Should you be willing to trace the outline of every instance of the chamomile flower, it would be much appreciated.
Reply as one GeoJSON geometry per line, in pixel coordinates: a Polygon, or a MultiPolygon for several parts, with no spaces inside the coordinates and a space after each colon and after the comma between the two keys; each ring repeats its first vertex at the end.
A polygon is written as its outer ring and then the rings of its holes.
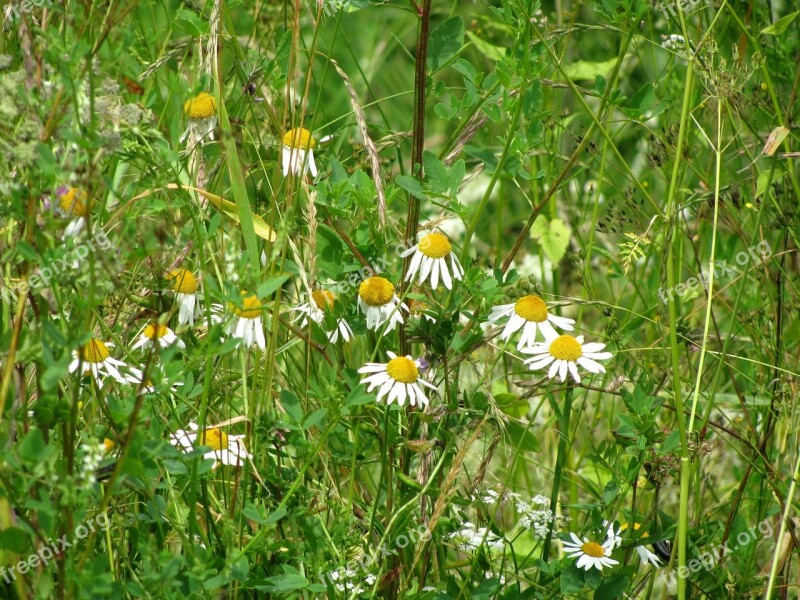
{"type": "Polygon", "coordinates": [[[59,207],[62,214],[71,219],[66,228],[63,235],[63,239],[70,237],[76,237],[86,228],[86,218],[88,214],[87,206],[88,202],[87,194],[82,190],[70,186],[66,191],[59,196],[59,207]]]}
{"type": "Polygon", "coordinates": [[[188,324],[193,325],[198,312],[199,307],[197,303],[197,298],[198,282],[193,273],[186,269],[180,268],[169,271],[166,277],[171,283],[170,288],[175,293],[175,297],[179,307],[178,321],[179,325],[188,324]]]}
{"type": "Polygon", "coordinates": [[[93,338],[78,350],[74,352],[74,357],[68,368],[70,373],[74,373],[81,367],[84,375],[91,374],[98,384],[102,388],[106,378],[111,378],[123,384],[140,383],[141,379],[141,372],[136,369],[130,367],[124,362],[111,357],[109,349],[114,345],[110,343],[106,344],[99,339],[93,338]]]}
{"type": "Polygon", "coordinates": [[[140,348],[150,348],[154,343],[163,348],[176,344],[180,348],[186,348],[184,343],[168,326],[155,322],[148,323],[142,331],[137,341],[131,348],[133,350],[140,348]]]}
{"type": "Polygon", "coordinates": [[[441,233],[433,232],[422,237],[416,245],[401,253],[401,257],[406,257],[414,253],[405,279],[411,282],[416,274],[417,280],[420,284],[430,277],[431,287],[435,290],[438,286],[440,276],[443,283],[448,290],[452,289],[452,279],[461,280],[464,273],[463,269],[451,246],[449,239],[441,233]],[[452,278],[446,260],[449,256],[452,270],[452,278]]]}
{"type": "Polygon", "coordinates": [[[572,331],[575,321],[571,319],[554,315],[549,312],[546,304],[538,295],[526,295],[513,303],[495,306],[488,317],[488,323],[495,324],[508,316],[508,320],[499,338],[506,341],[522,328],[522,334],[517,345],[519,350],[534,343],[537,331],[541,331],[545,339],[558,337],[553,325],[567,331],[572,331]]]}
{"type": "Polygon", "coordinates": [[[185,102],[184,107],[184,112],[188,119],[188,127],[182,135],[180,139],[180,143],[184,143],[189,136],[192,135],[193,140],[203,143],[207,140],[214,140],[214,135],[213,131],[217,124],[217,110],[215,97],[205,91],[201,93],[185,102]]]}
{"type": "MultiPolygon", "coordinates": [[[[327,290],[316,290],[311,293],[310,301],[299,305],[292,310],[299,313],[293,322],[301,320],[300,327],[306,327],[309,319],[322,327],[325,320],[326,313],[328,313],[333,309],[336,297],[333,293],[327,290]]],[[[336,326],[332,331],[326,331],[329,341],[334,344],[338,341],[340,334],[344,342],[349,342],[353,335],[352,329],[343,317],[337,321],[336,326]]]]}
{"type": "Polygon", "coordinates": [[[185,452],[190,452],[196,447],[204,446],[211,448],[203,457],[214,460],[214,469],[220,461],[226,465],[238,467],[242,465],[246,459],[252,459],[252,455],[248,453],[243,441],[244,435],[230,435],[217,428],[211,428],[200,431],[196,423],[191,422],[186,430],[179,430],[170,436],[169,443],[180,448],[185,452]]]}
{"type": "Polygon", "coordinates": [[[576,564],[578,568],[582,568],[588,571],[593,568],[602,571],[603,568],[613,566],[620,563],[610,557],[614,548],[613,541],[607,541],[602,544],[590,540],[585,537],[582,542],[575,533],[570,533],[572,541],[564,542],[564,552],[568,557],[578,559],[576,564]]]}
{"type": "Polygon", "coordinates": [[[606,345],[601,343],[584,343],[584,336],[561,335],[528,348],[524,348],[520,351],[534,356],[524,361],[530,370],[538,370],[550,365],[548,376],[551,380],[558,374],[561,382],[565,381],[567,372],[571,373],[576,383],[580,382],[577,366],[580,365],[588,371],[595,374],[605,372],[605,368],[597,361],[611,358],[612,354],[608,352],[600,352],[606,345]]]}
{"type": "Polygon", "coordinates": [[[308,130],[304,128],[296,128],[287,132],[282,139],[282,168],[284,176],[288,176],[290,171],[295,175],[300,176],[310,172],[314,179],[318,173],[314,157],[313,150],[316,145],[316,141],[308,130]]]}
{"type": "Polygon", "coordinates": [[[388,363],[368,363],[357,371],[367,376],[360,383],[368,386],[367,393],[378,387],[376,401],[380,402],[382,397],[387,396],[387,404],[391,405],[396,399],[400,406],[404,406],[407,399],[410,405],[424,407],[430,402],[421,385],[435,390],[436,387],[420,378],[419,370],[421,365],[419,360],[414,360],[409,356],[399,357],[391,351],[387,352],[390,359],[388,363]]]}
{"type": "MultiPolygon", "coordinates": [[[[661,567],[661,559],[656,554],[652,552],[644,545],[636,545],[635,549],[640,559],[643,564],[650,564],[655,567],[661,567]]],[[[619,529],[620,533],[628,529],[628,523],[622,523],[619,529]]],[[[634,523],[632,527],[633,531],[639,531],[641,527],[641,523],[634,523]]],[[[640,539],[647,538],[649,534],[646,531],[641,534],[640,539]]]]}
{"type": "MultiPolygon", "coordinates": [[[[263,309],[261,302],[255,294],[247,294],[242,291],[242,298],[238,304],[228,303],[228,311],[236,318],[229,320],[225,328],[226,333],[234,338],[242,340],[245,346],[249,348],[254,343],[262,350],[266,350],[266,344],[261,316],[263,309]]],[[[221,306],[216,305],[217,310],[221,310],[221,306]]]]}
{"type": "Polygon", "coordinates": [[[403,322],[402,310],[409,311],[408,307],[402,302],[396,294],[394,285],[383,277],[374,276],[366,279],[359,285],[358,302],[359,309],[366,315],[367,329],[378,330],[387,320],[389,324],[385,333],[392,331],[397,324],[403,322]]]}

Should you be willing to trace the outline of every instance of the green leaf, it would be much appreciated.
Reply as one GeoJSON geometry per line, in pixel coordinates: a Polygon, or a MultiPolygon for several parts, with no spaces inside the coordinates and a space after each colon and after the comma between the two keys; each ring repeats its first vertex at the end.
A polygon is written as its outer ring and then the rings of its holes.
{"type": "Polygon", "coordinates": [[[471,42],[480,53],[490,60],[495,61],[501,60],[505,54],[505,50],[503,47],[497,46],[483,40],[471,31],[467,31],[466,34],[471,42]]]}
{"type": "Polygon", "coordinates": [[[26,462],[31,463],[36,463],[41,462],[50,454],[44,440],[43,433],[39,428],[30,430],[18,445],[20,457],[26,462]]]}
{"type": "Polygon", "coordinates": [[[594,600],[615,600],[622,597],[629,584],[629,577],[621,573],[617,573],[607,578],[596,590],[593,596],[594,600]]]}
{"type": "Polygon", "coordinates": [[[608,60],[600,62],[577,61],[571,64],[567,65],[564,69],[565,74],[572,80],[587,80],[596,81],[597,77],[600,76],[607,78],[610,74],[617,60],[616,57],[608,60]]]}
{"type": "Polygon", "coordinates": [[[539,452],[541,449],[540,443],[529,427],[520,424],[512,421],[507,424],[506,430],[510,438],[510,443],[518,450],[530,452],[539,452]]]}
{"type": "Polygon", "coordinates": [[[518,395],[511,393],[494,394],[494,399],[500,410],[506,414],[515,418],[521,418],[527,413],[530,407],[528,400],[520,399],[518,395]]]}
{"type": "Polygon", "coordinates": [[[432,191],[439,193],[445,192],[449,187],[449,172],[446,166],[440,161],[436,155],[426,150],[423,154],[423,161],[425,177],[430,185],[432,191]]]}
{"type": "Polygon", "coordinates": [[[774,23],[766,27],[761,31],[761,35],[773,35],[778,36],[784,33],[789,26],[800,13],[800,11],[795,11],[779,19],[774,23]]]}
{"type": "Polygon", "coordinates": [[[400,175],[395,178],[395,182],[406,191],[415,197],[421,200],[426,200],[427,198],[419,181],[413,177],[405,175],[400,175]]]}
{"type": "Polygon", "coordinates": [[[428,68],[431,73],[438,71],[442,67],[460,51],[464,43],[465,30],[462,18],[460,16],[456,16],[445,21],[433,30],[430,35],[428,50],[428,68]]]}
{"type": "Polygon", "coordinates": [[[282,275],[270,278],[257,287],[257,296],[262,299],[266,299],[276,291],[289,279],[289,275],[282,275]]]}
{"type": "Polygon", "coordinates": [[[570,561],[568,565],[561,573],[560,581],[561,585],[561,592],[564,594],[576,594],[582,590],[584,586],[584,575],[582,570],[577,567],[574,561],[570,561]]]}
{"type": "Polygon", "coordinates": [[[192,36],[200,36],[207,35],[209,31],[209,21],[201,19],[192,11],[184,9],[177,9],[174,25],[177,30],[192,36]]]}
{"type": "Polygon", "coordinates": [[[547,256],[553,264],[557,264],[565,254],[569,244],[570,232],[561,219],[555,219],[551,222],[543,215],[539,215],[535,221],[531,229],[531,237],[539,242],[547,256]]]}
{"type": "Polygon", "coordinates": [[[11,527],[0,531],[0,548],[14,554],[21,554],[27,546],[28,538],[24,530],[15,527],[11,527]]]}
{"type": "Polygon", "coordinates": [[[266,524],[273,524],[277,522],[287,514],[287,509],[283,508],[278,508],[273,512],[269,514],[266,520],[266,524]]]}
{"type": "Polygon", "coordinates": [[[269,591],[276,593],[284,593],[305,588],[309,585],[309,581],[300,575],[290,574],[285,574],[268,578],[264,581],[271,585],[269,591]]]}

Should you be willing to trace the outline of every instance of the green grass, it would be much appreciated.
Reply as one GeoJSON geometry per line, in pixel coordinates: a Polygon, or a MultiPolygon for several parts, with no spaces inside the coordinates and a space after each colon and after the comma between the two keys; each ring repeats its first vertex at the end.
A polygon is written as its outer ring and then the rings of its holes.
{"type": "MultiPolygon", "coordinates": [[[[798,115],[800,19],[789,2],[716,1],[665,14],[644,0],[579,3],[325,0],[318,2],[163,1],[27,3],[14,1],[6,10],[0,48],[0,598],[562,598],[800,598],[797,528],[800,417],[795,401],[800,372],[798,115]],[[555,329],[604,346],[601,373],[579,364],[580,382],[529,367],[517,334],[501,337],[508,317],[490,320],[494,308],[533,295],[544,300],[549,316],[573,319],[575,330],[555,329]],[[405,278],[416,264],[403,252],[435,230],[450,274],[457,256],[465,273],[448,287],[405,278]],[[399,380],[425,380],[428,405],[400,406],[362,383],[366,363],[382,363],[399,380]],[[387,290],[405,305],[402,325],[369,328],[358,297],[373,302],[387,290]],[[169,272],[185,268],[197,278],[195,322],[185,323],[169,272]],[[569,551],[572,534],[606,546],[611,565],[583,570],[569,551]],[[310,173],[284,175],[284,135],[302,127],[315,140],[296,166],[310,173]],[[168,326],[182,345],[134,347],[148,326],[168,326]],[[213,101],[213,120],[189,120],[183,105],[204,91],[213,101]],[[124,376],[82,374],[106,349],[124,376]],[[216,464],[209,456],[223,443],[242,453],[238,464],[216,464]],[[361,288],[371,275],[385,278],[390,287],[361,288]],[[663,558],[657,567],[640,557],[656,547],[663,558]],[[84,216],[81,234],[64,236],[84,216]]],[[[539,314],[542,305],[527,299],[508,314],[539,314]]],[[[574,356],[574,341],[559,339],[552,352],[574,356]]]]}

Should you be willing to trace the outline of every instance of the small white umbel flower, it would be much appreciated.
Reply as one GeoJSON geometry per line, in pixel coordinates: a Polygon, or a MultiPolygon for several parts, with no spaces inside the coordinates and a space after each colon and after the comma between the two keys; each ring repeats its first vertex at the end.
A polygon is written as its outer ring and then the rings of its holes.
{"type": "Polygon", "coordinates": [[[614,548],[613,540],[609,540],[601,544],[586,538],[581,541],[575,533],[570,533],[572,541],[564,542],[564,551],[567,556],[571,558],[578,558],[576,566],[588,571],[593,568],[602,571],[603,568],[613,566],[620,563],[610,557],[614,548]]]}
{"type": "Polygon", "coordinates": [[[537,370],[549,366],[548,377],[551,379],[558,375],[561,382],[565,381],[568,370],[576,383],[581,382],[577,367],[579,365],[594,374],[605,372],[605,368],[597,361],[611,358],[612,354],[608,352],[600,352],[606,345],[601,343],[590,343],[584,344],[583,336],[574,337],[569,335],[561,335],[528,348],[523,348],[521,352],[534,355],[533,357],[524,361],[530,370],[537,370]]]}
{"type": "Polygon", "coordinates": [[[190,423],[187,430],[179,430],[170,436],[170,444],[179,447],[185,452],[190,452],[196,447],[204,446],[212,449],[203,456],[205,458],[214,460],[214,469],[220,461],[226,465],[237,467],[243,465],[245,460],[252,459],[252,455],[248,453],[243,441],[244,435],[230,435],[217,428],[204,429],[201,433],[196,423],[190,423]]]}
{"type": "Polygon", "coordinates": [[[386,401],[390,406],[396,399],[400,406],[404,406],[407,399],[411,406],[425,407],[429,404],[429,400],[421,386],[436,390],[436,387],[422,379],[419,374],[420,360],[414,360],[409,356],[399,357],[392,352],[386,352],[390,358],[389,363],[368,363],[357,371],[367,375],[360,383],[368,386],[367,391],[370,392],[377,387],[376,401],[380,402],[381,398],[386,397],[386,401]]]}
{"type": "Polygon", "coordinates": [[[454,279],[460,281],[463,277],[464,271],[458,259],[452,249],[449,239],[443,234],[437,232],[433,232],[421,237],[417,245],[413,246],[400,255],[404,258],[414,253],[405,278],[406,281],[412,281],[416,274],[419,285],[430,277],[431,288],[437,289],[440,277],[445,286],[448,290],[452,289],[454,279]],[[452,270],[452,277],[445,260],[449,257],[452,270]]]}
{"type": "Polygon", "coordinates": [[[384,335],[393,330],[398,323],[403,323],[402,309],[409,313],[408,307],[402,302],[396,294],[394,285],[383,277],[374,276],[366,279],[359,285],[358,302],[359,309],[366,315],[367,329],[378,330],[385,322],[389,323],[384,335]]]}
{"type": "MultiPolygon", "coordinates": [[[[300,327],[306,327],[309,319],[324,329],[323,325],[325,320],[326,314],[333,310],[336,299],[336,296],[331,292],[327,290],[316,290],[311,293],[311,297],[310,301],[299,305],[292,310],[299,313],[292,322],[301,320],[300,327]]],[[[329,341],[335,344],[341,335],[344,342],[349,342],[353,337],[353,333],[351,328],[344,318],[340,318],[336,323],[336,327],[331,331],[325,330],[329,341]]]]}
{"type": "Polygon", "coordinates": [[[192,326],[200,308],[197,303],[198,282],[193,273],[186,269],[181,268],[172,270],[167,275],[167,279],[171,281],[171,289],[175,294],[175,298],[179,306],[178,321],[179,325],[188,324],[192,326]]]}
{"type": "Polygon", "coordinates": [[[310,171],[312,178],[316,178],[318,173],[314,157],[313,149],[315,148],[316,142],[309,131],[304,128],[296,128],[289,131],[283,136],[282,143],[282,170],[285,178],[291,172],[298,176],[304,175],[310,171]]]}
{"type": "Polygon", "coordinates": [[[137,369],[129,367],[125,362],[112,358],[109,349],[113,344],[107,344],[95,337],[74,353],[74,357],[68,368],[70,373],[75,373],[80,367],[84,375],[91,374],[102,389],[105,379],[110,377],[120,383],[127,384],[137,384],[141,382],[141,372],[137,369]]]}
{"type": "Polygon", "coordinates": [[[488,317],[488,322],[493,325],[508,317],[507,322],[500,336],[501,340],[509,340],[518,330],[523,330],[517,345],[519,350],[534,343],[536,339],[537,330],[541,332],[545,339],[558,337],[553,325],[567,331],[572,331],[575,321],[571,319],[554,315],[549,312],[546,303],[537,295],[526,295],[513,303],[495,306],[488,317]]]}

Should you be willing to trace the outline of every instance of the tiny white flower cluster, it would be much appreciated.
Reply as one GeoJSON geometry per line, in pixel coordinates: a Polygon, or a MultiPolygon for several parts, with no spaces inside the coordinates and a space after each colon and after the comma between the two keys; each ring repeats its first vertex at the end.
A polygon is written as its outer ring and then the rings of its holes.
{"type": "Polygon", "coordinates": [[[669,50],[680,50],[685,49],[685,39],[682,35],[676,34],[671,34],[668,36],[662,34],[662,41],[663,39],[662,47],[669,50]]]}
{"type": "Polygon", "coordinates": [[[524,529],[530,529],[536,539],[545,539],[551,528],[557,529],[567,524],[568,518],[565,516],[556,515],[553,511],[549,509],[550,499],[542,494],[537,494],[528,502],[524,501],[519,494],[513,494],[516,504],[516,511],[522,515],[517,525],[524,529]]]}
{"type": "MultiPolygon", "coordinates": [[[[358,576],[358,572],[354,569],[349,568],[345,569],[340,568],[329,572],[327,576],[328,580],[333,583],[336,590],[340,592],[346,592],[349,594],[362,594],[366,590],[354,579],[358,576]]],[[[376,582],[376,576],[372,574],[368,574],[363,580],[366,585],[371,587],[376,582]]]]}
{"type": "Polygon", "coordinates": [[[87,489],[92,487],[96,481],[95,471],[99,466],[102,460],[104,453],[104,445],[100,442],[85,442],[82,447],[84,453],[78,477],[82,488],[87,489]]]}
{"type": "Polygon", "coordinates": [[[454,539],[458,548],[463,551],[472,552],[484,545],[490,550],[495,550],[499,551],[503,550],[505,544],[504,540],[489,530],[485,527],[477,527],[470,522],[465,522],[460,529],[450,534],[448,539],[454,539]]]}

